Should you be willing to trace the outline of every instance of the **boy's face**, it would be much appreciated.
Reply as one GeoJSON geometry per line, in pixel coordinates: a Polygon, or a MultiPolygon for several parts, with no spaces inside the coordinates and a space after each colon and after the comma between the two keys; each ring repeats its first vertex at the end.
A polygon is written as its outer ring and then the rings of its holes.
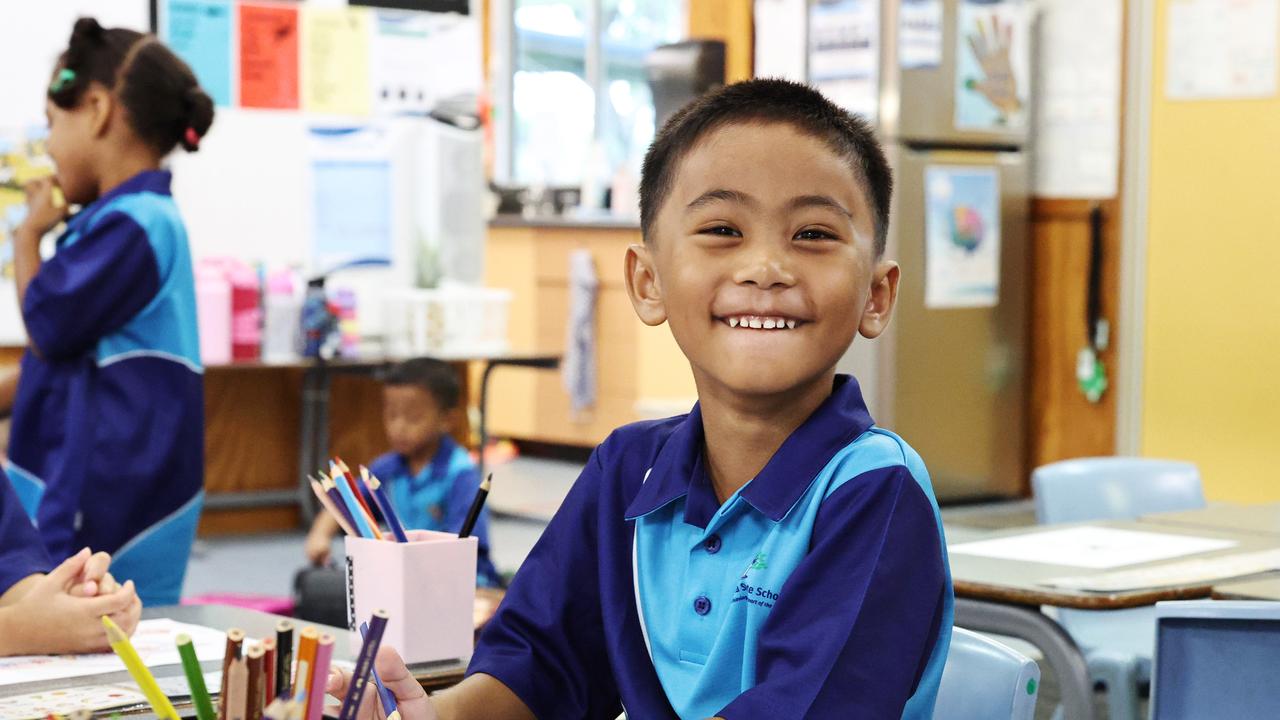
{"type": "Polygon", "coordinates": [[[432,394],[423,388],[412,385],[390,385],[384,387],[384,420],[385,430],[392,450],[402,455],[413,456],[433,447],[442,435],[449,431],[453,414],[442,410],[432,394]]]}
{"type": "Polygon", "coordinates": [[[896,294],[898,271],[896,264],[875,258],[872,205],[845,160],[824,142],[782,123],[735,123],[709,133],[680,161],[671,190],[656,216],[650,246],[632,246],[627,257],[627,282],[636,311],[647,325],[669,322],[675,339],[691,363],[700,394],[722,390],[736,396],[778,396],[810,383],[827,382],[857,332],[875,338],[887,324],[896,294]]]}

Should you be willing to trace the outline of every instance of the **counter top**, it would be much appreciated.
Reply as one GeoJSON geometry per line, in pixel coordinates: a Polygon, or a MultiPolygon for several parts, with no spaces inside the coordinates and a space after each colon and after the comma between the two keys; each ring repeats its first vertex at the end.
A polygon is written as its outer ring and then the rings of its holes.
{"type": "Polygon", "coordinates": [[[607,215],[584,217],[560,216],[527,218],[512,214],[499,214],[489,221],[489,227],[537,227],[579,229],[623,230],[638,231],[640,226],[638,220],[633,218],[617,218],[607,215]]]}

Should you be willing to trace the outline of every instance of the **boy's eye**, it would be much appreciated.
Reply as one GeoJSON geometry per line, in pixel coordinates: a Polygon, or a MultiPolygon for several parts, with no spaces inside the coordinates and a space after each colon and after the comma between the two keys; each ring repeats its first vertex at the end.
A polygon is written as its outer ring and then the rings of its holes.
{"type": "Polygon", "coordinates": [[[836,239],[836,236],[829,232],[818,228],[807,228],[800,231],[796,234],[795,239],[802,240],[811,240],[815,241],[822,240],[831,240],[836,239]]]}
{"type": "Polygon", "coordinates": [[[727,237],[737,237],[741,235],[736,229],[726,225],[717,225],[699,230],[699,234],[720,236],[727,237]]]}

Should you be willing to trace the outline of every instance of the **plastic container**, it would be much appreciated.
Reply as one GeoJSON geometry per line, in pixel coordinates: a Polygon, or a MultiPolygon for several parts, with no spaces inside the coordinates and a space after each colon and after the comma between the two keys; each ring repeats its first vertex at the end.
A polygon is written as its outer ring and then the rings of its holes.
{"type": "Polygon", "coordinates": [[[264,314],[262,348],[263,359],[267,361],[283,362],[296,359],[302,351],[301,327],[302,298],[298,276],[292,269],[282,269],[270,274],[267,279],[264,297],[264,314]]]}
{"type": "Polygon", "coordinates": [[[505,353],[509,350],[508,323],[512,293],[508,290],[462,286],[449,286],[438,289],[407,289],[389,290],[384,293],[384,333],[388,355],[395,357],[409,357],[425,355],[493,355],[505,353]]]}
{"type": "Polygon", "coordinates": [[[258,360],[261,356],[262,325],[261,295],[258,275],[250,266],[238,261],[229,261],[226,265],[226,273],[231,286],[231,335],[233,360],[258,360]]]}
{"type": "Polygon", "coordinates": [[[204,366],[230,363],[232,356],[231,325],[232,292],[231,286],[220,264],[201,261],[195,269],[197,315],[201,361],[204,366]]]}
{"type": "Polygon", "coordinates": [[[474,536],[462,539],[451,533],[410,531],[411,542],[403,543],[346,536],[345,541],[348,596],[347,605],[352,654],[357,655],[362,642],[358,630],[360,622],[367,621],[376,609],[385,609],[389,617],[382,644],[394,647],[408,664],[467,658],[473,653],[477,542],[474,536]]]}

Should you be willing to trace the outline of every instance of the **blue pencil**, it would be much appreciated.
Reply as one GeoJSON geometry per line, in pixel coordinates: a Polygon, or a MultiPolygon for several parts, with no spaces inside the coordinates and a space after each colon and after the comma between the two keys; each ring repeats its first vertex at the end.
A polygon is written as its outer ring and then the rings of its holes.
{"type": "Polygon", "coordinates": [[[373,669],[374,659],[379,648],[388,618],[385,610],[375,610],[369,624],[369,630],[366,635],[355,666],[350,687],[342,705],[338,720],[354,720],[373,669]]]}
{"type": "MultiPolygon", "coordinates": [[[[387,720],[396,720],[399,718],[398,709],[394,694],[385,687],[380,678],[375,667],[370,670],[383,706],[383,710],[387,716],[387,720]]],[[[362,622],[360,628],[362,639],[367,638],[368,628],[368,624],[362,622]]]]}
{"type": "Polygon", "coordinates": [[[377,477],[368,472],[367,468],[360,466],[361,478],[369,488],[372,496],[382,515],[384,520],[394,535],[398,542],[405,543],[409,541],[402,524],[395,512],[394,507],[384,488],[377,477]]]}
{"type": "Polygon", "coordinates": [[[341,496],[356,524],[356,528],[361,537],[372,539],[376,537],[366,519],[363,511],[353,493],[346,482],[334,482],[341,496]]]}

